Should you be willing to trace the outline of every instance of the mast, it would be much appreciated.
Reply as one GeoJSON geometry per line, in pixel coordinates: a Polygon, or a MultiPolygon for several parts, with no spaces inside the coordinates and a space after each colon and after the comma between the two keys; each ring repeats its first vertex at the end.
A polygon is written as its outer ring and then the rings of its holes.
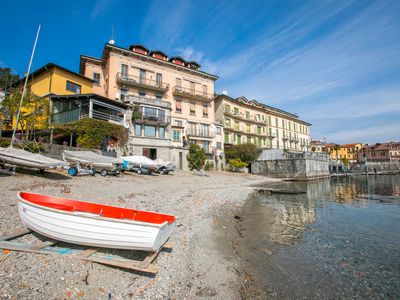
{"type": "Polygon", "coordinates": [[[35,40],[28,67],[27,74],[25,78],[25,81],[23,91],[21,98],[17,115],[15,127],[14,128],[12,137],[10,145],[11,149],[13,146],[13,144],[15,140],[15,136],[18,125],[20,115],[22,104],[24,98],[26,93],[26,89],[30,72],[30,70],[32,63],[36,47],[37,41],[39,36],[40,28],[41,30],[41,25],[39,25],[38,28],[35,40]]]}

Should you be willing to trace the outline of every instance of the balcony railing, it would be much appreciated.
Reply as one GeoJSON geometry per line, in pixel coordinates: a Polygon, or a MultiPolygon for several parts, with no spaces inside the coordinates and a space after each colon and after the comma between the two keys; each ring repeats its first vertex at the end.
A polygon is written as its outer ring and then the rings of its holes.
{"type": "Polygon", "coordinates": [[[255,123],[260,124],[264,124],[268,123],[265,121],[267,120],[257,119],[257,117],[251,115],[249,116],[244,115],[243,113],[232,111],[228,109],[225,108],[224,111],[225,114],[231,117],[246,121],[247,122],[255,123]]]}
{"type": "Polygon", "coordinates": [[[169,84],[158,81],[153,80],[138,76],[131,75],[119,73],[117,73],[116,78],[117,82],[148,89],[154,90],[162,92],[166,92],[169,88],[169,84]]]}
{"type": "Polygon", "coordinates": [[[187,129],[186,134],[187,136],[192,137],[210,138],[214,138],[215,137],[215,133],[214,132],[209,130],[195,129],[187,129]]]}
{"type": "Polygon", "coordinates": [[[156,125],[166,125],[170,124],[171,120],[172,119],[168,116],[161,116],[145,114],[142,114],[142,115],[138,117],[133,120],[135,124],[139,124],[156,125]]]}
{"type": "Polygon", "coordinates": [[[74,108],[66,111],[58,112],[60,113],[55,113],[51,115],[51,124],[67,124],[76,121],[80,119],[81,112],[81,108],[79,106],[78,108],[74,108]]]}
{"type": "Polygon", "coordinates": [[[122,98],[121,96],[122,101],[126,103],[137,104],[142,104],[160,107],[163,108],[171,109],[171,103],[167,101],[154,99],[152,98],[126,94],[122,98]]]}
{"type": "Polygon", "coordinates": [[[173,90],[173,94],[176,95],[185,97],[190,98],[196,100],[205,101],[209,101],[213,100],[214,96],[213,94],[210,94],[206,92],[193,89],[189,88],[185,88],[180,86],[174,86],[173,90]]]}
{"type": "MultiPolygon", "coordinates": [[[[66,124],[71,123],[90,116],[89,114],[81,114],[81,108],[77,107],[69,110],[56,113],[51,115],[51,124],[66,124]]],[[[120,125],[124,125],[124,117],[117,116],[112,114],[105,113],[97,110],[92,110],[91,117],[97,119],[103,120],[120,125]]]]}

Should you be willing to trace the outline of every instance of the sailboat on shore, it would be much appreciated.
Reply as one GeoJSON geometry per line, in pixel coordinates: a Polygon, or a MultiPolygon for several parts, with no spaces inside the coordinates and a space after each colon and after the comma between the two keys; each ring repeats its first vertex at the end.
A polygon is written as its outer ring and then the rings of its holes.
{"type": "Polygon", "coordinates": [[[14,167],[19,167],[39,169],[41,171],[45,171],[43,169],[61,167],[67,164],[63,161],[47,157],[43,155],[39,154],[32,153],[28,151],[21,149],[14,148],[15,138],[21,111],[22,103],[26,93],[27,84],[29,76],[35,50],[41,26],[39,25],[34,44],[30,60],[22,94],[20,102],[16,120],[11,141],[10,146],[7,148],[0,147],[0,164],[7,165],[14,167]]]}

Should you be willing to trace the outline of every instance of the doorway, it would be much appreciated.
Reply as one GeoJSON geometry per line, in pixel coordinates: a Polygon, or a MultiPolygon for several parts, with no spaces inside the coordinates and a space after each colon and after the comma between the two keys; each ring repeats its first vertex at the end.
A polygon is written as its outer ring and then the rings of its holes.
{"type": "Polygon", "coordinates": [[[183,153],[181,152],[179,152],[179,170],[182,170],[183,168],[183,153]]]}
{"type": "Polygon", "coordinates": [[[155,148],[143,148],[143,156],[147,157],[153,160],[157,159],[157,149],[155,148]]]}

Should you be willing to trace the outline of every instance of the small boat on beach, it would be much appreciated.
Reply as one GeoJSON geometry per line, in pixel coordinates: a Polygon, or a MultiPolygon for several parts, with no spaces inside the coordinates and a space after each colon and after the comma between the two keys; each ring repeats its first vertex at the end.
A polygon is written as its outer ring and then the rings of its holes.
{"type": "Polygon", "coordinates": [[[62,167],[68,164],[63,161],[47,157],[40,154],[37,154],[26,151],[26,150],[9,147],[10,148],[4,148],[0,147],[0,163],[7,165],[20,167],[27,168],[31,168],[41,170],[52,168],[62,167]]]}
{"type": "MultiPolygon", "coordinates": [[[[69,175],[74,176],[78,174],[78,172],[82,173],[84,171],[92,170],[96,170],[100,171],[101,175],[105,176],[109,173],[118,174],[122,168],[123,160],[117,158],[101,155],[91,151],[73,151],[63,150],[63,159],[68,162],[75,165],[68,170],[69,175]]],[[[91,175],[95,175],[92,172],[91,175]]]]}
{"type": "Polygon", "coordinates": [[[75,244],[106,248],[137,250],[156,252],[161,248],[168,239],[172,232],[175,220],[175,216],[131,209],[63,198],[21,191],[18,195],[18,208],[21,221],[30,229],[49,238],[75,244]]]}
{"type": "Polygon", "coordinates": [[[148,171],[149,173],[156,172],[158,169],[156,162],[149,158],[144,156],[136,155],[132,155],[134,156],[124,156],[120,157],[124,160],[124,168],[127,170],[134,170],[138,169],[139,170],[143,170],[141,169],[148,171]]]}

